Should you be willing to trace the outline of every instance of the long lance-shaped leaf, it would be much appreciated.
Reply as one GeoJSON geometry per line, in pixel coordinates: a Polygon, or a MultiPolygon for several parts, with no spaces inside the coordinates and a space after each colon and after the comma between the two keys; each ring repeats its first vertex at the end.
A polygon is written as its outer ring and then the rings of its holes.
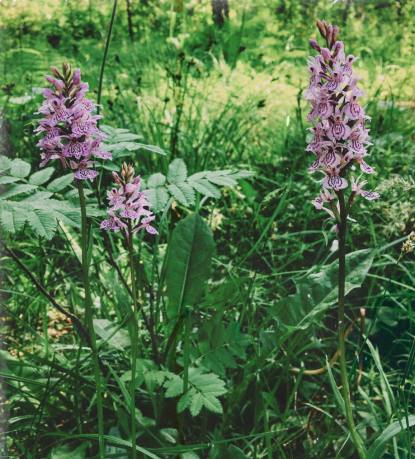
{"type": "Polygon", "coordinates": [[[392,423],[387,427],[383,431],[376,439],[373,443],[369,449],[367,459],[379,459],[383,457],[384,451],[389,441],[393,439],[394,437],[408,428],[410,428],[415,425],[415,414],[407,417],[392,423]]]}
{"type": "Polygon", "coordinates": [[[167,295],[169,300],[169,306],[168,313],[171,317],[180,316],[184,306],[192,306],[199,299],[202,293],[204,285],[210,274],[210,270],[211,260],[215,246],[211,230],[200,216],[196,214],[192,214],[187,217],[176,226],[169,244],[169,249],[167,257],[166,272],[167,295]]]}

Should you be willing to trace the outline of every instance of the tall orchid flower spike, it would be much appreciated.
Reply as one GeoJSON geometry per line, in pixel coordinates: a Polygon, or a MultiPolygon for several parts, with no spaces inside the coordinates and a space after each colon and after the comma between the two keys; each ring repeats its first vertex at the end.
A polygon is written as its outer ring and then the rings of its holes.
{"type": "Polygon", "coordinates": [[[52,76],[47,76],[46,80],[51,84],[52,88],[47,88],[43,90],[44,101],[37,113],[43,115],[35,132],[44,135],[37,145],[42,150],[40,167],[45,166],[50,160],[59,159],[64,168],[69,168],[74,171],[74,177],[78,180],[93,180],[99,173],[93,169],[95,159],[111,159],[111,154],[100,147],[105,134],[97,127],[97,122],[100,116],[93,114],[95,110],[95,104],[84,96],[88,90],[88,84],[81,81],[81,74],[79,69],[72,70],[69,64],[63,64],[61,73],[55,66],[51,68],[52,76]]]}
{"type": "MultiPolygon", "coordinates": [[[[359,101],[363,93],[357,86],[358,78],[354,75],[353,66],[356,59],[353,55],[346,56],[343,42],[338,40],[339,29],[319,20],[319,30],[326,42],[326,47],[321,47],[316,40],[310,40],[310,46],[319,53],[315,56],[309,58],[310,83],[305,95],[312,107],[307,119],[315,125],[311,130],[313,136],[306,149],[314,154],[314,161],[309,169],[311,173],[318,172],[323,174],[322,186],[324,190],[337,192],[347,189],[349,185],[348,177],[354,164],[358,165],[361,171],[366,174],[372,174],[375,170],[366,163],[367,148],[370,144],[369,137],[369,130],[364,126],[369,119],[359,101]]],[[[372,191],[364,191],[359,188],[358,194],[352,189],[352,202],[357,194],[369,200],[377,199],[379,194],[372,191]]],[[[320,205],[320,196],[313,202],[317,209],[327,210],[324,205],[320,205]]],[[[326,202],[333,205],[331,200],[326,202]]]]}
{"type": "MultiPolygon", "coordinates": [[[[139,231],[143,230],[152,235],[157,234],[157,230],[151,224],[155,218],[151,210],[146,194],[140,190],[141,186],[141,180],[140,176],[134,176],[134,168],[130,165],[123,163],[120,175],[113,171],[113,177],[117,186],[108,191],[107,196],[109,204],[108,213],[108,218],[100,223],[101,229],[118,232],[123,230],[128,247],[128,256],[129,260],[131,281],[132,307],[132,317],[130,333],[131,339],[131,369],[130,400],[135,403],[137,354],[138,342],[138,315],[139,311],[137,278],[136,273],[136,257],[134,253],[134,247],[133,234],[139,231]]],[[[137,427],[136,411],[134,407],[131,411],[131,439],[135,444],[137,427]]],[[[137,456],[133,453],[133,458],[137,456]]]]}
{"type": "Polygon", "coordinates": [[[130,227],[132,234],[141,230],[144,230],[153,235],[158,232],[151,224],[155,218],[150,209],[150,205],[147,197],[144,192],[140,191],[141,184],[141,180],[140,176],[134,177],[134,170],[132,166],[124,163],[121,172],[121,178],[117,173],[113,172],[113,178],[118,187],[110,190],[107,194],[109,205],[108,214],[108,218],[100,223],[101,229],[113,231],[118,231],[123,230],[128,236],[130,227]]]}
{"type": "Polygon", "coordinates": [[[88,246],[93,240],[89,229],[84,188],[84,180],[93,180],[99,173],[93,169],[94,162],[97,158],[106,160],[111,158],[111,154],[101,149],[101,142],[104,136],[98,127],[97,122],[100,117],[93,114],[96,105],[84,96],[88,89],[88,84],[81,81],[81,74],[79,69],[72,71],[70,64],[63,64],[61,73],[55,66],[51,68],[53,76],[47,76],[46,80],[53,86],[43,90],[44,101],[37,113],[43,115],[35,132],[44,135],[37,144],[42,150],[40,167],[45,166],[50,160],[59,159],[64,168],[69,168],[73,171],[78,189],[81,219],[81,233],[82,273],[84,293],[85,321],[90,337],[96,394],[98,425],[99,459],[105,459],[104,425],[104,405],[99,353],[97,345],[93,319],[94,311],[89,270],[90,262],[88,255],[88,246]]]}
{"type": "Polygon", "coordinates": [[[319,53],[309,59],[308,67],[310,74],[310,83],[305,95],[312,108],[307,118],[314,125],[311,129],[313,136],[306,149],[314,155],[314,160],[309,170],[312,174],[318,172],[322,174],[322,190],[317,198],[312,201],[316,209],[325,211],[337,222],[338,254],[338,328],[340,371],[345,413],[350,435],[360,459],[366,459],[367,455],[364,443],[354,421],[347,370],[346,347],[345,281],[346,277],[346,237],[348,216],[355,200],[359,195],[370,201],[380,197],[375,191],[366,191],[363,187],[367,182],[359,177],[354,177],[352,171],[359,165],[359,173],[371,174],[375,171],[366,162],[367,148],[370,144],[369,131],[366,127],[366,123],[369,119],[359,101],[363,93],[357,86],[358,80],[353,71],[353,65],[356,59],[353,55],[346,56],[343,42],[338,40],[339,28],[322,21],[317,21],[317,26],[325,42],[325,46],[320,46],[316,40],[310,40],[311,47],[319,53]],[[344,195],[349,187],[348,201],[344,195]]]}

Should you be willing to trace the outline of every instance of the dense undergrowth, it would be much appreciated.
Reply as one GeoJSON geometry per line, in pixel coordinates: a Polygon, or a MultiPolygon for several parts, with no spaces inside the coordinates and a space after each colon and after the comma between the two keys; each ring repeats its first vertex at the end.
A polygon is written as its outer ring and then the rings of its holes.
{"type": "MultiPolygon", "coordinates": [[[[127,389],[131,379],[129,322],[128,249],[118,237],[105,238],[99,230],[105,192],[111,184],[110,169],[118,170],[123,161],[131,162],[152,191],[159,235],[138,237],[136,265],[142,309],[135,403],[138,431],[139,457],[225,458],[355,458],[333,380],[338,380],[338,365],[326,372],[326,362],[337,350],[335,305],[329,298],[336,285],[333,276],[336,248],[335,233],[310,204],[319,186],[307,172],[310,160],[305,151],[308,133],[303,92],[307,86],[306,63],[309,37],[315,36],[314,21],[319,17],[338,23],[351,52],[360,57],[355,67],[366,95],[366,111],[371,117],[371,163],[378,173],[371,180],[382,196],[376,203],[358,203],[348,236],[350,293],[346,300],[350,327],[348,356],[356,420],[361,434],[373,451],[371,458],[410,458],[414,453],[413,430],[400,428],[399,420],[407,418],[413,425],[415,264],[413,252],[403,254],[400,247],[415,228],[415,182],[412,165],[415,155],[414,2],[247,1],[230,3],[230,16],[221,28],[212,21],[210,1],[119,1],[102,86],[102,123],[115,164],[104,169],[98,195],[92,185],[87,195],[94,240],[91,269],[95,325],[104,380],[105,457],[129,458],[131,400],[127,389]],[[188,229],[196,233],[192,256],[196,277],[183,286],[189,299],[184,312],[173,309],[178,268],[174,264],[188,229]],[[382,433],[392,423],[400,433],[392,438],[382,433]],[[194,392],[182,397],[183,377],[194,392]],[[183,197],[171,186],[176,184],[189,192],[183,197]],[[202,266],[213,256],[210,274],[202,266]],[[200,182],[195,173],[209,171],[200,182]],[[126,5],[131,4],[130,28],[126,5]]],[[[95,101],[113,2],[58,2],[48,1],[1,2],[1,155],[3,199],[13,200],[27,219],[10,216],[10,209],[2,207],[3,367],[1,371],[8,421],[5,434],[5,456],[37,459],[98,457],[95,387],[89,348],[80,338],[73,320],[56,309],[57,304],[83,319],[79,216],[76,187],[58,168],[39,174],[39,152],[33,132],[46,72],[65,61],[81,68],[95,101]],[[36,195],[38,204],[21,204],[22,199],[36,195]]]]}

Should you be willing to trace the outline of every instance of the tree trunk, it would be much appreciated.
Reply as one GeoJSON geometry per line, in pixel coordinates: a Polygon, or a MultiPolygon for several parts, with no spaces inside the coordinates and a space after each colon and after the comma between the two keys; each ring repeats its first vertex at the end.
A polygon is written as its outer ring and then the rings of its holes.
{"type": "Polygon", "coordinates": [[[222,27],[227,19],[229,18],[229,5],[228,0],[211,0],[212,12],[213,19],[215,24],[219,27],[222,27]]]}
{"type": "Polygon", "coordinates": [[[127,22],[128,20],[128,31],[131,42],[135,41],[134,40],[134,35],[132,19],[132,15],[131,4],[130,0],[126,0],[127,22]]]}

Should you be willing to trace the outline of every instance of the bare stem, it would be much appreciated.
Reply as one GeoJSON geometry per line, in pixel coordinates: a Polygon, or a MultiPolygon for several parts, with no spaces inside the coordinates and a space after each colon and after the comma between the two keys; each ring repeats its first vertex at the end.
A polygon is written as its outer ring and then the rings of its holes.
{"type": "Polygon", "coordinates": [[[136,444],[136,424],[135,401],[136,370],[138,339],[138,327],[137,323],[138,317],[138,312],[137,289],[135,272],[134,259],[133,235],[132,230],[131,223],[129,220],[128,229],[128,246],[131,281],[131,290],[133,302],[133,317],[131,329],[131,386],[130,390],[131,406],[131,441],[133,446],[132,451],[132,458],[136,459],[137,455],[135,446],[136,444]]]}
{"type": "Polygon", "coordinates": [[[345,290],[346,268],[346,243],[347,221],[347,212],[344,195],[343,191],[338,191],[338,195],[340,211],[340,221],[338,225],[339,253],[338,257],[339,261],[338,284],[338,334],[339,340],[340,368],[342,387],[346,418],[352,440],[358,453],[360,459],[366,459],[366,451],[362,439],[357,430],[354,422],[352,408],[347,369],[346,358],[346,347],[345,343],[346,339],[345,308],[345,290]]]}
{"type": "Polygon", "coordinates": [[[96,342],[96,337],[93,325],[93,309],[90,286],[89,271],[89,263],[88,250],[89,246],[88,235],[88,225],[86,211],[86,204],[82,181],[78,181],[78,188],[81,212],[81,220],[82,232],[81,236],[82,262],[83,282],[84,286],[85,304],[85,320],[90,336],[93,363],[93,367],[96,386],[97,409],[98,417],[99,451],[99,459],[105,459],[104,429],[103,406],[102,393],[101,378],[98,352],[96,342]]]}

